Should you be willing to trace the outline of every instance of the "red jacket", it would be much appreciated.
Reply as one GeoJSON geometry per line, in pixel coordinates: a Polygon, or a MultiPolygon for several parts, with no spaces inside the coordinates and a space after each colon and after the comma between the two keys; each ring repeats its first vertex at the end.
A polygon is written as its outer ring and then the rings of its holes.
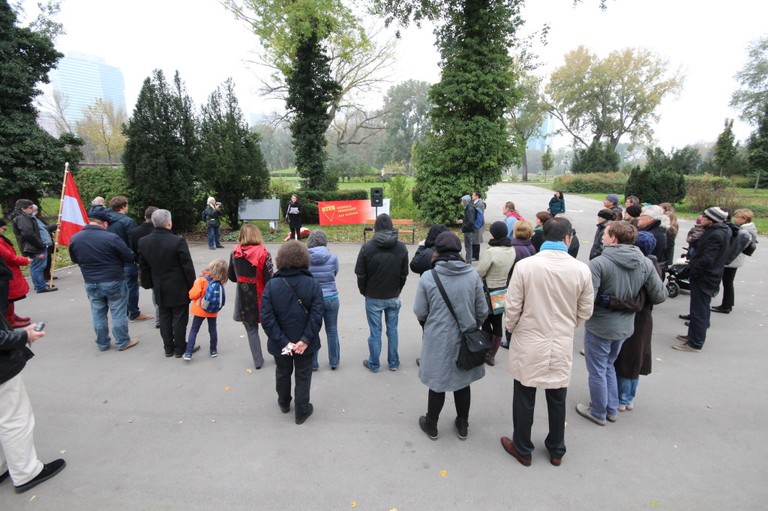
{"type": "Polygon", "coordinates": [[[30,260],[27,257],[19,256],[12,244],[5,236],[0,236],[0,255],[12,272],[13,277],[9,284],[9,300],[19,299],[28,293],[30,288],[26,279],[23,275],[20,266],[24,266],[28,265],[30,260]]]}

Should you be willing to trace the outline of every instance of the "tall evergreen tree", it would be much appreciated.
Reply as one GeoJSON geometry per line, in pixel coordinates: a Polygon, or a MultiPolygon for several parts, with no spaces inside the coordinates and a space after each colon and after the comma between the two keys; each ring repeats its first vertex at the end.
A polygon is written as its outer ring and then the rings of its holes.
{"type": "Polygon", "coordinates": [[[430,90],[432,131],[428,134],[426,143],[416,149],[414,163],[417,173],[417,198],[422,214],[428,222],[454,222],[459,213],[458,199],[475,188],[485,189],[500,180],[502,169],[512,163],[519,153],[509,138],[506,116],[519,100],[512,71],[514,65],[507,49],[515,42],[516,31],[521,22],[518,11],[523,0],[375,0],[377,10],[403,23],[428,19],[441,23],[436,32],[441,57],[442,79],[430,90]]]}
{"type": "Polygon", "coordinates": [[[326,162],[327,158],[325,133],[332,121],[328,113],[330,104],[341,90],[338,83],[332,79],[329,60],[316,33],[313,33],[299,43],[293,66],[286,80],[288,87],[287,107],[294,114],[290,127],[292,135],[297,171],[302,178],[302,188],[316,190],[336,190],[337,181],[326,174],[326,162]]]}
{"type": "Polygon", "coordinates": [[[602,142],[595,140],[590,146],[585,149],[575,149],[573,161],[570,171],[574,173],[582,173],[605,172],[618,171],[620,162],[619,155],[612,148],[609,142],[602,142]]]}
{"type": "Polygon", "coordinates": [[[232,227],[239,226],[238,213],[239,200],[246,198],[257,199],[265,197],[269,190],[269,173],[260,148],[260,136],[250,130],[244,119],[235,94],[232,79],[212,93],[207,104],[203,106],[200,124],[200,167],[199,178],[204,187],[224,204],[224,213],[232,227]]]}
{"type": "Polygon", "coordinates": [[[724,125],[724,130],[718,137],[714,151],[713,163],[720,176],[729,176],[740,172],[739,144],[735,142],[735,137],[733,131],[733,119],[726,119],[724,125]]]}
{"type": "Polygon", "coordinates": [[[759,119],[756,131],[751,134],[747,144],[747,158],[751,168],[755,175],[755,189],[757,189],[768,176],[768,102],[763,107],[763,112],[759,119]]]}
{"type": "Polygon", "coordinates": [[[46,33],[17,26],[16,14],[6,0],[0,0],[0,93],[0,200],[6,214],[12,211],[15,201],[19,198],[26,198],[38,203],[42,192],[60,190],[65,162],[69,161],[73,171],[81,158],[82,141],[76,137],[68,135],[55,139],[37,125],[37,113],[32,100],[40,93],[35,87],[38,82],[48,83],[48,73],[62,56],[55,48],[51,38],[46,33]]]}
{"type": "Polygon", "coordinates": [[[167,82],[161,70],[154,70],[152,77],[145,79],[132,117],[125,127],[124,133],[128,138],[123,155],[123,161],[127,180],[133,191],[134,202],[138,208],[154,205],[171,211],[175,227],[185,229],[194,225],[199,217],[196,212],[194,183],[195,171],[198,167],[197,156],[198,141],[196,123],[192,103],[185,91],[179,75],[175,75],[173,87],[167,82]]]}

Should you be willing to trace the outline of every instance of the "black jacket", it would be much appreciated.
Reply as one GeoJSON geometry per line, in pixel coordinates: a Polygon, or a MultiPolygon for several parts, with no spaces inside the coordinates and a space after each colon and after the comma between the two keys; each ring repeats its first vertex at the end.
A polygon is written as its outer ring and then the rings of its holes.
{"type": "Polygon", "coordinates": [[[376,231],[371,240],[365,243],[359,253],[355,268],[360,293],[369,298],[382,299],[388,299],[398,297],[406,281],[408,274],[408,251],[404,244],[397,239],[398,234],[395,230],[376,231]]]}
{"type": "Polygon", "coordinates": [[[28,257],[40,254],[46,251],[47,249],[40,236],[39,231],[39,225],[34,216],[25,213],[19,210],[12,212],[13,224],[13,230],[17,240],[20,249],[23,255],[28,257]]]}
{"type": "Polygon", "coordinates": [[[5,318],[0,315],[0,384],[4,383],[19,374],[25,366],[26,362],[34,356],[33,352],[27,347],[27,342],[28,338],[25,330],[21,329],[14,330],[10,328],[5,318]]]}
{"type": "Polygon", "coordinates": [[[470,204],[466,206],[464,216],[462,221],[461,230],[464,233],[471,233],[476,231],[475,224],[476,214],[477,214],[475,206],[470,203],[470,204]]]}
{"type": "Polygon", "coordinates": [[[281,352],[288,342],[302,341],[308,345],[303,356],[310,356],[320,348],[319,332],[322,325],[324,306],[322,291],[318,282],[307,269],[288,269],[279,271],[266,284],[262,299],[261,320],[264,330],[268,337],[268,352],[274,356],[281,356],[281,352]],[[306,312],[298,302],[296,296],[302,301],[306,312]]]}
{"type": "Polygon", "coordinates": [[[139,254],[140,278],[141,286],[147,289],[153,289],[157,305],[163,307],[176,307],[188,305],[190,301],[188,293],[195,281],[196,275],[193,263],[186,241],[169,230],[163,227],[157,227],[148,235],[139,240],[139,254]]]}
{"type": "Polygon", "coordinates": [[[650,232],[654,236],[656,243],[655,247],[652,253],[655,257],[661,267],[664,268],[670,263],[667,259],[666,245],[667,241],[666,230],[661,227],[661,220],[654,220],[653,222],[644,228],[637,230],[650,232]]]}
{"type": "Polygon", "coordinates": [[[603,249],[602,236],[604,231],[606,227],[607,221],[596,224],[596,228],[595,237],[594,236],[593,244],[590,250],[589,259],[593,259],[601,255],[603,249]]]}
{"type": "Polygon", "coordinates": [[[731,234],[729,227],[723,223],[715,223],[705,229],[696,246],[696,250],[688,266],[688,274],[692,282],[699,286],[706,295],[715,296],[719,288],[725,266],[731,234]]]}
{"type": "Polygon", "coordinates": [[[138,243],[140,239],[154,231],[154,226],[151,221],[146,221],[130,231],[129,239],[130,243],[130,247],[133,251],[135,255],[135,262],[139,263],[138,262],[139,252],[139,248],[138,243]]]}

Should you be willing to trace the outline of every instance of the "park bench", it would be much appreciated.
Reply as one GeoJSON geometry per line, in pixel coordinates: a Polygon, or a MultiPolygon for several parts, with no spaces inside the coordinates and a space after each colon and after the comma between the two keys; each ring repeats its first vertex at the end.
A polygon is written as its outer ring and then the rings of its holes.
{"type": "MultiPolygon", "coordinates": [[[[397,229],[400,235],[411,235],[411,244],[415,244],[415,234],[414,221],[410,219],[392,219],[393,227],[397,229]]],[[[373,232],[373,227],[375,223],[375,219],[368,219],[365,223],[363,234],[363,242],[365,243],[368,232],[373,232]]]]}

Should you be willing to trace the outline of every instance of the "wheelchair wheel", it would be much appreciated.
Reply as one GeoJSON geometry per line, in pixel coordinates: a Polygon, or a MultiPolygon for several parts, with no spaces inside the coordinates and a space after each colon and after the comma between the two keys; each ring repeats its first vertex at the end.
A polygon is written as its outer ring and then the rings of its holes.
{"type": "Polygon", "coordinates": [[[680,291],[680,287],[678,283],[673,281],[669,281],[667,285],[668,295],[669,293],[669,298],[673,298],[677,297],[680,291]]]}

